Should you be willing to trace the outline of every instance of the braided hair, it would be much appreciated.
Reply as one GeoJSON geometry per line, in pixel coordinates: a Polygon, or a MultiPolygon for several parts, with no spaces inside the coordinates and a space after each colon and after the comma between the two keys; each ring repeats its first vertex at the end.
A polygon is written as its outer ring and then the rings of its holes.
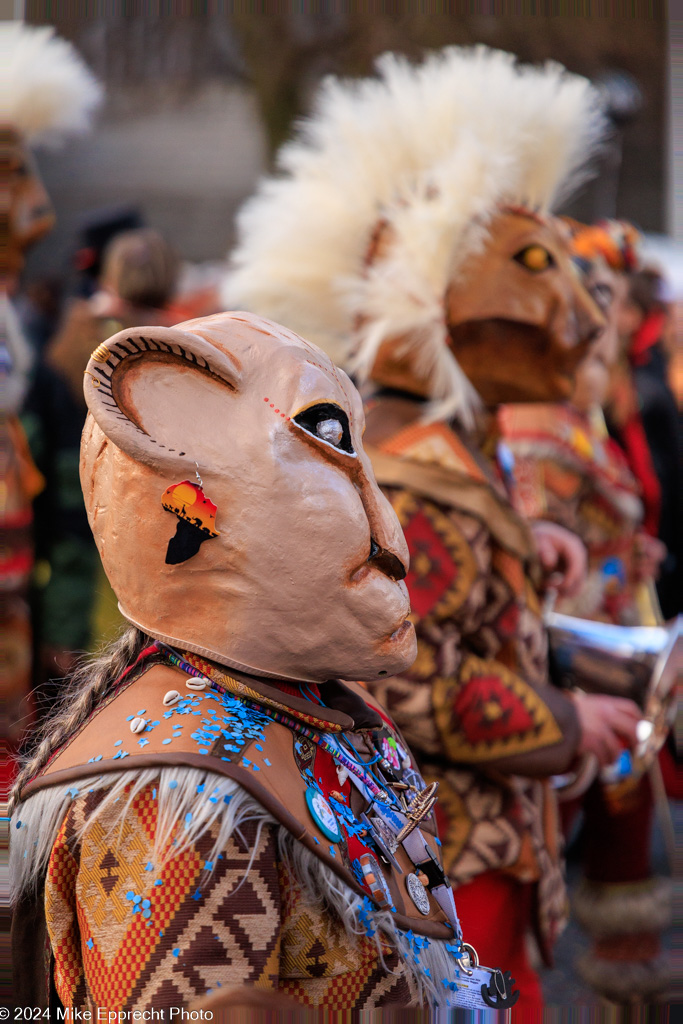
{"type": "Polygon", "coordinates": [[[38,729],[32,747],[25,756],[12,791],[9,807],[10,813],[20,801],[20,793],[24,786],[43,769],[53,755],[75,732],[86,720],[100,702],[105,699],[118,679],[125,670],[151,642],[150,638],[136,627],[130,626],[97,656],[84,660],[69,677],[59,702],[38,729]]]}

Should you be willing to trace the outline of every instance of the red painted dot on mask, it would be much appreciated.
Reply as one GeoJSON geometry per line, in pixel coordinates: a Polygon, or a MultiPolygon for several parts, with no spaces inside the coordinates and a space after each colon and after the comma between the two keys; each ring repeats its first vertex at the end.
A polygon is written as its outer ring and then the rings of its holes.
{"type": "Polygon", "coordinates": [[[274,410],[276,414],[277,414],[281,411],[277,408],[274,409],[276,410],[274,410]]]}
{"type": "Polygon", "coordinates": [[[270,407],[273,408],[274,408],[274,403],[270,403],[270,407]]]}
{"type": "Polygon", "coordinates": [[[270,398],[266,397],[262,400],[264,400],[264,402],[268,403],[270,398]]]}
{"type": "Polygon", "coordinates": [[[288,420],[288,417],[285,417],[285,414],[281,413],[280,412],[281,418],[287,418],[288,420]]]}

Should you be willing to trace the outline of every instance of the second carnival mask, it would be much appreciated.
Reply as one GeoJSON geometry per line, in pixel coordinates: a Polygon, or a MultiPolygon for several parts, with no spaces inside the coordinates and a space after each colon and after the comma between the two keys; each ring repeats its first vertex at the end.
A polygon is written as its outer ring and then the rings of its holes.
{"type": "Polygon", "coordinates": [[[82,437],[81,478],[89,519],[105,569],[125,617],[152,636],[243,671],[287,679],[323,680],[333,677],[367,680],[399,672],[412,663],[416,647],[404,578],[409,554],[395,514],[378,488],[362,446],[363,414],[360,397],[346,375],[314,346],[276,324],[248,314],[226,313],[167,328],[153,327],[121,332],[94,351],[85,374],[85,397],[90,411],[82,437]]]}

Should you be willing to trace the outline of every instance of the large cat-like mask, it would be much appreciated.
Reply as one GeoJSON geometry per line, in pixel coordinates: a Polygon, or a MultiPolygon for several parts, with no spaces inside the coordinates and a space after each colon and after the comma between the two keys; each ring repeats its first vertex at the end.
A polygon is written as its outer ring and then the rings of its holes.
{"type": "Polygon", "coordinates": [[[104,566],[125,617],[155,637],[242,670],[285,678],[322,680],[333,677],[367,680],[405,670],[415,656],[415,641],[404,578],[409,554],[395,514],[377,486],[361,440],[364,423],[361,399],[350,381],[320,350],[278,325],[248,314],[226,313],[166,329],[157,327],[119,333],[93,353],[85,374],[85,393],[90,412],[82,438],[81,477],[88,514],[104,566]],[[208,504],[195,525],[206,528],[199,544],[172,545],[198,482],[196,468],[201,475],[201,491],[208,504]]]}

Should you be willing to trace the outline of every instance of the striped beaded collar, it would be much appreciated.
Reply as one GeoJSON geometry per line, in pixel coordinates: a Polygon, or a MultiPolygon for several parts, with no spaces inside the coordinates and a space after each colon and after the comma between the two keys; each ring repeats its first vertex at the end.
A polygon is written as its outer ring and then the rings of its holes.
{"type": "Polygon", "coordinates": [[[337,732],[380,728],[385,724],[379,714],[339,680],[330,680],[319,685],[303,684],[299,694],[293,685],[277,683],[233,671],[229,674],[222,668],[191,652],[175,651],[158,641],[154,646],[163,659],[179,668],[196,681],[195,686],[188,680],[188,689],[210,686],[218,692],[225,692],[292,717],[315,729],[327,732],[337,732]]]}

